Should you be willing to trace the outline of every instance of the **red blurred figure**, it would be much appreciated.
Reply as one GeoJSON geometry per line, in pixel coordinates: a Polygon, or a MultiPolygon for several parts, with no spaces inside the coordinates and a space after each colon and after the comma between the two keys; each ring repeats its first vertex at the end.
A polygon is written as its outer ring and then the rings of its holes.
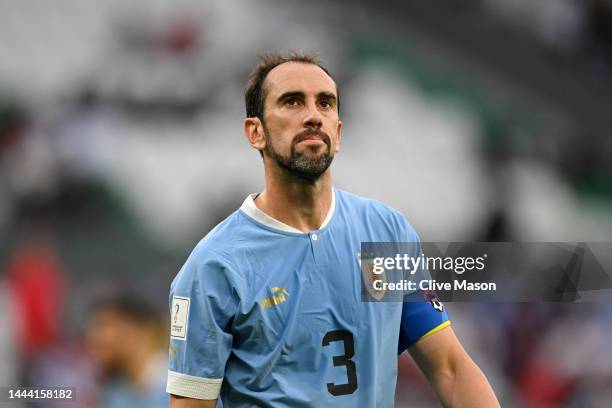
{"type": "Polygon", "coordinates": [[[553,368],[553,365],[537,361],[528,366],[519,380],[518,387],[525,403],[528,408],[542,408],[559,407],[564,406],[575,385],[573,379],[569,378],[561,372],[553,368]]]}
{"type": "Polygon", "coordinates": [[[44,242],[38,242],[34,244],[27,244],[17,249],[8,267],[8,287],[12,296],[18,329],[19,344],[24,354],[28,356],[47,349],[57,342],[60,330],[60,316],[63,306],[63,301],[66,290],[66,284],[64,276],[61,271],[56,252],[50,243],[44,242]]]}

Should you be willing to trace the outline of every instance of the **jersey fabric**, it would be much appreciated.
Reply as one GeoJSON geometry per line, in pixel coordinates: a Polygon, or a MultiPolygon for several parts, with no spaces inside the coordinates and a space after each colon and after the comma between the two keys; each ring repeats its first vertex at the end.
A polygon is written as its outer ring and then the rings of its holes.
{"type": "Polygon", "coordinates": [[[446,312],[426,301],[402,302],[361,302],[361,271],[359,261],[361,242],[418,242],[418,236],[401,214],[379,202],[354,195],[334,188],[331,208],[320,230],[303,233],[268,216],[256,207],[252,196],[247,197],[242,207],[214,228],[195,248],[171,285],[170,300],[172,326],[167,391],[173,394],[200,399],[219,399],[217,406],[232,407],[394,407],[398,354],[424,336],[449,324],[446,312]]]}

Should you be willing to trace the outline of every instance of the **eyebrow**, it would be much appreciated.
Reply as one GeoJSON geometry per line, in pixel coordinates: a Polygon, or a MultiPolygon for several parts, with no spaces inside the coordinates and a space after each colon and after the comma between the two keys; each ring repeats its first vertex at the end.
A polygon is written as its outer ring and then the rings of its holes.
{"type": "Polygon", "coordinates": [[[335,104],[337,103],[337,99],[336,95],[330,92],[321,92],[317,94],[317,98],[321,99],[325,99],[329,101],[328,102],[335,104]]]}
{"type": "Polygon", "coordinates": [[[304,98],[305,96],[305,94],[303,92],[299,91],[289,91],[282,94],[278,97],[278,101],[282,101],[291,97],[295,97],[304,98]]]}
{"type": "MultiPolygon", "coordinates": [[[[282,101],[288,98],[292,97],[305,98],[304,92],[300,91],[288,91],[278,96],[278,101],[282,101]]],[[[325,91],[321,91],[316,95],[317,99],[326,99],[334,103],[337,103],[337,97],[333,93],[325,91]]]]}

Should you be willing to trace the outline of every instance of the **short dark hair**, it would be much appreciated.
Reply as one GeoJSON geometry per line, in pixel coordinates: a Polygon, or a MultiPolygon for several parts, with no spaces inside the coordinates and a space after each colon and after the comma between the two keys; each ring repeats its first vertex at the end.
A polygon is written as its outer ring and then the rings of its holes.
{"type": "MultiPolygon", "coordinates": [[[[285,54],[276,52],[261,55],[259,63],[253,68],[249,76],[245,92],[246,117],[257,117],[263,121],[264,110],[264,106],[266,95],[266,90],[264,86],[265,79],[271,70],[280,65],[289,62],[297,62],[316,65],[324,71],[327,75],[331,76],[327,69],[323,67],[316,52],[299,53],[295,51],[291,51],[285,54]]],[[[338,99],[337,105],[339,109],[339,95],[337,95],[338,99]]],[[[338,94],[338,87],[336,83],[336,91],[338,94]]]]}
{"type": "Polygon", "coordinates": [[[97,299],[94,303],[92,309],[92,313],[107,311],[115,312],[132,323],[137,324],[154,324],[163,320],[160,311],[151,303],[148,300],[132,294],[120,292],[122,293],[113,293],[97,299]]]}

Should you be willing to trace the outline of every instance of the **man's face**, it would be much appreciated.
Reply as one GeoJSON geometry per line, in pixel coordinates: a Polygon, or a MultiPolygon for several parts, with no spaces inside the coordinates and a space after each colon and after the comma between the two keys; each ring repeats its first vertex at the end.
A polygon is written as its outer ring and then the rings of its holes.
{"type": "Polygon", "coordinates": [[[96,311],[92,317],[88,328],[87,337],[88,348],[94,360],[103,376],[111,376],[121,374],[126,362],[135,354],[133,350],[141,345],[143,328],[139,325],[134,324],[119,312],[110,308],[96,311]]]}
{"type": "Polygon", "coordinates": [[[325,172],[331,163],[335,153],[339,150],[342,124],[338,116],[338,104],[336,86],[334,82],[322,69],[315,65],[295,62],[289,62],[279,65],[270,71],[264,84],[265,93],[263,126],[266,144],[264,151],[266,155],[274,160],[281,167],[302,178],[309,180],[316,180],[325,172]]]}

